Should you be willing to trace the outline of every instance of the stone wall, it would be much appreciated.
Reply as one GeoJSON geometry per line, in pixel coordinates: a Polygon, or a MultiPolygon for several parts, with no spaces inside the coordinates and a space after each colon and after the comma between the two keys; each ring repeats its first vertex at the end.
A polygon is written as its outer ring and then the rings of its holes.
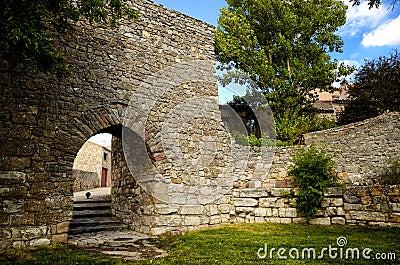
{"type": "MultiPolygon", "coordinates": [[[[310,224],[330,225],[332,224],[396,226],[400,228],[400,210],[399,206],[400,192],[400,185],[393,185],[387,186],[375,185],[373,186],[349,186],[345,188],[331,188],[324,194],[325,198],[316,217],[310,220],[310,224]]],[[[259,188],[257,189],[251,189],[235,190],[233,193],[233,202],[235,214],[231,216],[231,221],[235,223],[271,222],[276,223],[302,223],[307,222],[305,218],[300,216],[295,206],[295,202],[296,198],[289,199],[283,195],[292,192],[292,188],[259,188]]]]}
{"type": "Polygon", "coordinates": [[[99,187],[99,178],[97,173],[95,172],[88,172],[86,171],[73,169],[73,175],[74,179],[75,179],[73,188],[74,192],[83,191],[99,187]]]}
{"type": "Polygon", "coordinates": [[[307,145],[314,144],[320,146],[324,146],[331,152],[335,154],[335,161],[338,165],[337,171],[344,177],[346,184],[363,186],[377,184],[377,176],[383,172],[389,161],[393,157],[400,158],[400,113],[394,112],[392,113],[386,113],[378,117],[355,123],[323,131],[311,133],[305,135],[305,142],[307,145]]]}
{"type": "MultiPolygon", "coordinates": [[[[234,180],[234,188],[218,199],[210,203],[197,205],[166,203],[159,202],[148,197],[147,202],[138,200],[143,197],[144,191],[138,186],[126,166],[124,176],[114,177],[119,181],[117,185],[121,189],[129,183],[128,188],[136,191],[129,197],[119,197],[120,191],[116,192],[115,198],[122,200],[116,203],[116,208],[128,203],[125,211],[121,211],[123,219],[134,229],[153,234],[161,234],[166,232],[175,233],[217,225],[223,223],[260,222],[295,223],[303,222],[307,220],[300,216],[295,207],[295,198],[287,199],[284,195],[292,191],[297,192],[292,186],[292,181],[288,174],[289,166],[293,164],[291,156],[297,147],[272,147],[255,148],[233,145],[234,154],[230,159],[235,162],[229,172],[234,180]],[[125,184],[120,183],[124,180],[125,184]]],[[[353,185],[349,179],[350,174],[340,169],[349,167],[340,155],[337,159],[338,165],[338,173],[344,184],[344,188],[331,188],[325,194],[326,199],[316,217],[309,222],[313,224],[343,224],[400,226],[399,215],[399,186],[364,185],[360,186],[353,185]]],[[[358,125],[355,134],[362,134],[366,131],[371,132],[369,124],[381,121],[380,126],[375,128],[374,134],[379,136],[379,130],[387,134],[386,144],[393,146],[398,146],[396,139],[387,129],[397,127],[398,117],[395,113],[375,118],[358,125]]],[[[346,138],[339,137],[335,146],[341,146],[341,154],[345,153],[350,154],[342,147],[348,145],[352,150],[358,145],[367,145],[366,141],[374,141],[374,137],[361,139],[363,143],[356,143],[350,145],[346,138]],[[339,139],[347,144],[340,145],[339,139]]],[[[359,161],[366,161],[364,166],[382,168],[375,160],[368,160],[358,156],[359,161]]],[[[381,149],[375,148],[374,156],[384,156],[389,154],[384,144],[381,149]]],[[[328,136],[324,133],[315,133],[325,139],[330,135],[328,130],[328,136]]],[[[345,126],[337,130],[347,130],[345,126]]],[[[348,128],[352,128],[356,125],[352,124],[348,128]]],[[[337,149],[329,148],[333,152],[337,149]]],[[[319,139],[314,135],[314,140],[319,139]]]]}

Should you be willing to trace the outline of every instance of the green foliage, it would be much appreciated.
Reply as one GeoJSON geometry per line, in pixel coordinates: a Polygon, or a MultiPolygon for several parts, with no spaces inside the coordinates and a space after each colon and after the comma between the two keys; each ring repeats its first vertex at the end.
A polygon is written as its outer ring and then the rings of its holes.
{"type": "Polygon", "coordinates": [[[62,0],[58,1],[50,0],[28,0],[24,1],[16,0],[2,0],[0,3],[0,59],[5,60],[14,69],[31,61],[36,62],[40,69],[44,71],[50,71],[65,74],[68,70],[68,66],[62,52],[57,45],[61,37],[71,34],[75,29],[75,24],[79,19],[86,18],[91,22],[109,22],[113,25],[116,25],[117,21],[125,15],[130,19],[136,19],[138,16],[138,12],[126,6],[125,0],[62,0]]]}
{"type": "Polygon", "coordinates": [[[391,157],[388,162],[386,169],[381,173],[380,180],[381,184],[386,185],[400,185],[400,157],[391,157]]]}
{"type": "Polygon", "coordinates": [[[384,56],[366,62],[358,71],[355,76],[355,85],[349,89],[348,94],[349,92],[350,99],[344,110],[339,116],[338,120],[340,124],[346,124],[359,121],[377,116],[387,111],[400,111],[400,56],[397,50],[388,57],[384,56]]]}
{"type": "Polygon", "coordinates": [[[278,113],[275,117],[276,135],[277,139],[289,143],[293,143],[297,138],[306,133],[331,128],[336,126],[335,121],[331,120],[327,118],[320,118],[313,114],[302,114],[299,112],[295,112],[290,114],[288,113],[280,114],[278,113]]]}
{"type": "Polygon", "coordinates": [[[312,145],[308,149],[302,148],[297,151],[293,159],[294,164],[289,171],[289,175],[293,177],[299,189],[298,196],[296,200],[296,207],[300,213],[309,219],[315,215],[321,203],[324,199],[323,195],[323,191],[330,186],[337,185],[337,177],[333,170],[335,165],[332,159],[332,156],[328,154],[324,149],[318,149],[312,145]]]}
{"type": "Polygon", "coordinates": [[[231,135],[235,138],[235,142],[240,145],[245,146],[255,146],[259,147],[264,146],[272,146],[274,145],[274,141],[271,140],[268,136],[264,136],[260,138],[257,137],[253,134],[248,135],[250,136],[246,136],[237,132],[235,132],[231,135]]]}
{"type": "Polygon", "coordinates": [[[223,64],[221,68],[225,67],[229,70],[234,66],[238,71],[229,71],[224,78],[225,83],[246,76],[256,83],[263,91],[275,115],[287,109],[302,107],[309,107],[313,97],[310,92],[318,87],[323,88],[327,87],[340,76],[348,74],[354,69],[345,66],[336,60],[331,61],[330,52],[341,52],[343,42],[339,36],[335,34],[339,27],[345,24],[347,6],[340,1],[330,0],[321,0],[305,1],[301,0],[287,1],[280,1],[268,0],[264,1],[242,0],[227,0],[228,6],[221,9],[221,13],[218,20],[219,25],[215,33],[217,60],[223,64]]]}

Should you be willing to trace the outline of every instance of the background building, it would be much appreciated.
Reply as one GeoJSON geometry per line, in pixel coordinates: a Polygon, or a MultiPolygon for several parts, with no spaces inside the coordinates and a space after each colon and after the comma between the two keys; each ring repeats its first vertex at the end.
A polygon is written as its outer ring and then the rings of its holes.
{"type": "Polygon", "coordinates": [[[74,191],[83,190],[99,187],[109,187],[111,178],[111,147],[105,147],[95,143],[87,141],[82,147],[79,151],[74,161],[73,170],[76,178],[74,185],[74,191]]]}

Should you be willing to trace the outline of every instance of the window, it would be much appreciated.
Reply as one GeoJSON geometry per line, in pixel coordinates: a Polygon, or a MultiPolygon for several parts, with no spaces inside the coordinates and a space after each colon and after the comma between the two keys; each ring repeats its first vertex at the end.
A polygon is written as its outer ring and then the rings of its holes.
{"type": "Polygon", "coordinates": [[[104,160],[107,160],[108,154],[107,153],[103,153],[103,156],[104,160]]]}

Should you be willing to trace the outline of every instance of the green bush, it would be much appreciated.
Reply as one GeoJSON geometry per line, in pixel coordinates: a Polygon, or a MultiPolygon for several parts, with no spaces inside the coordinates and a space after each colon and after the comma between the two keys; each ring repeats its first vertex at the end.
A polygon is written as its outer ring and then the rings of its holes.
{"type": "Polygon", "coordinates": [[[327,118],[321,118],[317,116],[311,114],[307,115],[301,115],[296,112],[291,115],[279,115],[275,116],[276,138],[284,142],[291,143],[298,137],[306,133],[316,131],[327,129],[331,128],[336,126],[335,122],[327,118]]]}
{"type": "Polygon", "coordinates": [[[386,168],[382,173],[379,179],[380,179],[381,184],[386,185],[399,185],[400,183],[400,157],[391,157],[388,163],[386,168]]]}
{"type": "Polygon", "coordinates": [[[289,171],[289,175],[293,177],[295,181],[295,185],[300,189],[296,201],[296,207],[301,215],[305,216],[308,220],[316,215],[319,206],[324,199],[323,192],[326,188],[337,185],[337,176],[334,172],[335,163],[332,159],[333,156],[329,155],[324,149],[319,149],[311,145],[308,149],[304,148],[298,149],[293,158],[294,164],[289,171]]]}

